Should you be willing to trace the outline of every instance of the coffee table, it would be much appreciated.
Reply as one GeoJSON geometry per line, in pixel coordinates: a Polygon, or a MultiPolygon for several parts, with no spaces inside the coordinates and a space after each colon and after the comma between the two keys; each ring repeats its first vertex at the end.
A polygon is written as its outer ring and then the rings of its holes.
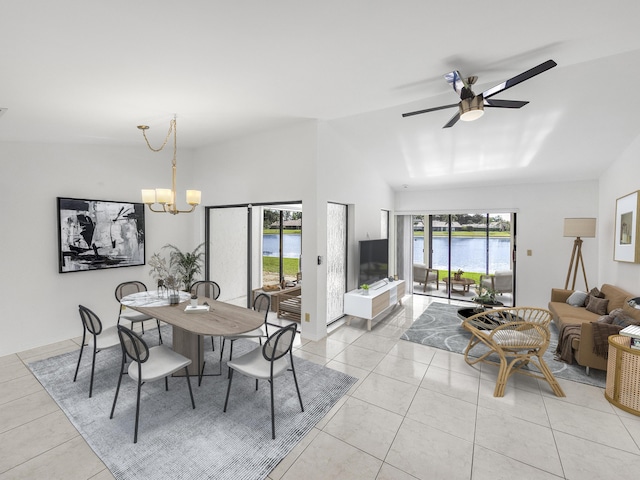
{"type": "Polygon", "coordinates": [[[441,280],[446,284],[448,293],[455,292],[464,294],[469,292],[470,286],[475,284],[474,279],[462,277],[458,280],[450,277],[446,277],[441,280]],[[462,286],[462,290],[457,290],[453,288],[455,285],[462,286]]]}

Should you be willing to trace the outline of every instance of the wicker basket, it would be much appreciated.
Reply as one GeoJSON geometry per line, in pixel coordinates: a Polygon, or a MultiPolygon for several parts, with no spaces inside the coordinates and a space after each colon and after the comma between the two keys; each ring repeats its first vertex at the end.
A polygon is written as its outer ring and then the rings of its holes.
{"type": "Polygon", "coordinates": [[[608,338],[609,345],[607,375],[606,379],[605,398],[614,405],[626,411],[640,416],[640,350],[630,348],[630,337],[621,335],[613,335],[608,338]]]}

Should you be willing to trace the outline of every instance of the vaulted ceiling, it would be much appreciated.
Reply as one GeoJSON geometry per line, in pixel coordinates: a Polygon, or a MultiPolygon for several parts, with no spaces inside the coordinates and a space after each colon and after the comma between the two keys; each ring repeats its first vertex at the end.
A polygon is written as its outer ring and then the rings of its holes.
{"type": "Polygon", "coordinates": [[[178,115],[179,147],[194,148],[304,119],[325,120],[382,173],[394,189],[415,189],[472,184],[482,181],[512,183],[594,179],[640,134],[640,96],[635,93],[635,84],[640,75],[640,3],[635,0],[518,2],[502,0],[451,3],[420,0],[239,1],[203,0],[176,1],[152,0],[95,2],[72,0],[15,2],[3,0],[0,34],[0,107],[8,108],[0,118],[0,141],[85,143],[109,145],[143,145],[136,124],[150,124],[149,137],[163,139],[173,113],[178,115]],[[474,90],[478,93],[551,58],[558,66],[493,98],[531,101],[522,109],[492,109],[476,122],[458,122],[452,129],[441,128],[456,111],[453,108],[402,119],[404,112],[458,102],[458,97],[442,77],[452,70],[479,77],[474,90]]]}

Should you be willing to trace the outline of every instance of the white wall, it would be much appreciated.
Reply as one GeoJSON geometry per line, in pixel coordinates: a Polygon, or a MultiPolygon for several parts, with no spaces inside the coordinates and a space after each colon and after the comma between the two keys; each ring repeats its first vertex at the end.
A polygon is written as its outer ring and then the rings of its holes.
{"type": "MultiPolygon", "coordinates": [[[[598,212],[598,186],[595,182],[584,182],[513,185],[482,185],[477,188],[437,190],[421,192],[399,192],[396,197],[396,214],[500,212],[517,212],[517,276],[516,285],[517,293],[516,304],[546,308],[552,287],[564,287],[574,239],[563,237],[563,218],[568,217],[596,217],[598,212]],[[532,250],[532,256],[526,256],[526,250],[532,250]]],[[[584,239],[583,252],[585,267],[590,288],[598,284],[598,239],[584,239]]],[[[584,282],[579,274],[576,288],[584,289],[584,282]]]]}
{"type": "Polygon", "coordinates": [[[598,234],[600,245],[599,267],[601,273],[600,277],[602,282],[615,284],[635,295],[640,295],[640,264],[613,261],[616,199],[640,189],[640,135],[626,150],[607,170],[600,178],[599,187],[599,193],[598,234]]]}
{"type": "MultiPolygon", "coordinates": [[[[146,186],[171,185],[171,158],[148,152],[143,143],[137,148],[11,143],[0,143],[0,184],[5,210],[1,240],[3,264],[0,287],[5,300],[2,311],[2,334],[0,338],[0,356],[67,339],[81,335],[82,329],[77,304],[82,304],[95,311],[106,326],[115,324],[119,306],[114,296],[115,287],[120,282],[135,279],[151,284],[147,267],[128,267],[96,271],[59,274],[57,262],[57,225],[56,196],[123,201],[140,201],[140,189],[146,186]]],[[[146,258],[169,242],[182,247],[191,247],[195,218],[146,213],[146,258]]],[[[179,165],[179,172],[190,178],[189,151],[182,152],[183,165],[179,165]]]]}

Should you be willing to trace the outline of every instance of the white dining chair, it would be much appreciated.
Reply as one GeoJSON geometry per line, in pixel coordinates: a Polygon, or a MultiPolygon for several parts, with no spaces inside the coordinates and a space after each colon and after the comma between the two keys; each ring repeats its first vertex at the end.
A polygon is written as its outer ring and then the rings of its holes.
{"type": "Polygon", "coordinates": [[[192,405],[195,410],[195,404],[188,370],[191,360],[163,345],[159,345],[149,348],[142,338],[131,330],[119,324],[117,328],[122,351],[122,360],[120,368],[120,373],[110,416],[112,420],[114,413],[122,378],[125,373],[124,369],[128,357],[132,360],[126,372],[131,379],[137,382],[137,392],[134,437],[134,443],[137,443],[141,390],[142,384],[165,378],[165,388],[168,392],[168,376],[184,368],[192,405]]]}

